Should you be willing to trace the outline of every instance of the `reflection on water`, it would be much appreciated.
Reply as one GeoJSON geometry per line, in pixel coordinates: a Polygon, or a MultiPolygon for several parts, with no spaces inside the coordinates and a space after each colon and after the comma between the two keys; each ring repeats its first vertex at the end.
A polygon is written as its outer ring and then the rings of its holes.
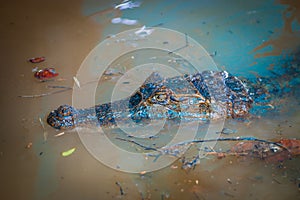
{"type": "MultiPolygon", "coordinates": [[[[63,2],[54,0],[42,2],[35,0],[30,0],[23,3],[15,1],[4,2],[0,9],[2,29],[0,39],[3,49],[1,56],[3,70],[0,89],[3,95],[1,99],[3,115],[1,115],[0,160],[2,182],[1,189],[3,198],[18,199],[219,199],[299,199],[300,170],[299,157],[280,163],[272,163],[256,158],[229,156],[218,160],[215,156],[207,156],[193,169],[181,169],[182,163],[180,159],[165,168],[151,173],[129,174],[120,172],[103,165],[86,150],[76,132],[71,130],[59,137],[53,136],[59,132],[46,125],[46,139],[38,117],[44,118],[50,110],[62,104],[71,104],[71,91],[42,98],[22,99],[16,96],[24,94],[38,94],[49,90],[47,84],[72,86],[74,76],[84,58],[95,45],[106,37],[131,28],[138,28],[143,25],[150,26],[162,23],[164,28],[170,28],[186,33],[203,45],[216,61],[219,68],[225,67],[231,73],[248,77],[254,77],[248,73],[254,71],[261,75],[269,74],[269,69],[290,61],[287,56],[299,46],[299,7],[297,1],[249,1],[241,3],[233,0],[229,2],[217,1],[210,2],[206,1],[143,1],[140,7],[121,11],[112,8],[121,2],[102,2],[89,0],[83,1],[63,2]],[[36,56],[46,56],[46,62],[37,66],[42,67],[54,67],[59,73],[59,77],[65,80],[50,82],[36,82],[31,71],[36,65],[25,63],[27,59],[36,56]],[[135,27],[118,24],[111,24],[111,19],[117,17],[136,19],[140,22],[135,27]],[[62,157],[60,153],[76,146],[76,150],[70,157],[62,157]],[[25,148],[31,141],[33,147],[25,148]]],[[[300,122],[298,97],[300,92],[296,89],[293,95],[281,97],[277,103],[281,106],[279,110],[269,112],[262,116],[256,116],[245,122],[237,120],[227,120],[224,127],[234,131],[228,132],[232,137],[249,136],[270,140],[284,138],[299,138],[300,122]]],[[[113,88],[116,80],[103,80],[99,93],[101,103],[110,93],[109,88],[113,88]]],[[[219,142],[214,150],[229,150],[233,144],[219,142]]],[[[137,147],[122,141],[114,141],[134,152],[137,147]]],[[[189,150],[186,157],[191,159],[198,148],[189,150]]],[[[155,142],[160,146],[172,135],[164,135],[164,140],[155,142]]],[[[198,131],[198,138],[207,129],[203,125],[198,131]]],[[[299,68],[299,59],[292,63],[299,68]]],[[[109,136],[119,135],[116,130],[108,129],[115,132],[109,136]]],[[[187,64],[179,62],[179,66],[187,64]]],[[[105,152],[108,156],[112,152],[105,152]]]]}

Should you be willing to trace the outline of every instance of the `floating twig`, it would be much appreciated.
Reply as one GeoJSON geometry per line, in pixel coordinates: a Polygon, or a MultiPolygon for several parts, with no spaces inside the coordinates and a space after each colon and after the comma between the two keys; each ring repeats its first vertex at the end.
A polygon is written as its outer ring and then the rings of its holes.
{"type": "Polygon", "coordinates": [[[48,133],[45,128],[44,122],[42,121],[41,117],[39,117],[39,121],[43,130],[43,133],[44,141],[47,141],[48,133]]]}
{"type": "Polygon", "coordinates": [[[182,160],[183,166],[182,164],[182,169],[195,169],[196,165],[200,162],[200,156],[198,155],[191,160],[193,161],[188,161],[184,159],[182,160]]]}
{"type": "Polygon", "coordinates": [[[118,186],[119,186],[121,196],[122,195],[124,195],[125,194],[119,182],[114,183],[118,186]]]}
{"type": "Polygon", "coordinates": [[[141,37],[145,37],[151,35],[154,30],[155,29],[148,28],[145,26],[143,26],[143,27],[136,31],[135,32],[136,35],[141,37]]]}
{"type": "Polygon", "coordinates": [[[143,193],[141,192],[139,192],[141,197],[141,200],[144,200],[143,193]]]}
{"type": "Polygon", "coordinates": [[[188,36],[185,32],[185,45],[174,50],[169,52],[168,54],[170,55],[171,54],[175,52],[185,48],[189,46],[188,36]]]}
{"type": "MultiPolygon", "coordinates": [[[[152,150],[158,152],[158,154],[157,155],[151,154],[148,156],[152,156],[156,158],[152,161],[154,162],[162,155],[168,155],[176,157],[180,157],[179,155],[185,152],[179,150],[183,147],[187,147],[194,144],[201,143],[209,142],[226,141],[252,141],[265,143],[274,145],[279,147],[290,152],[288,148],[281,144],[277,142],[273,142],[261,139],[259,139],[252,137],[236,137],[232,138],[227,138],[207,139],[199,139],[181,142],[182,143],[177,143],[170,146],[165,146],[161,148],[158,148],[148,147],[133,140],[126,139],[122,138],[116,138],[116,139],[132,143],[141,147],[145,150],[152,150]]],[[[193,167],[197,164],[199,157],[195,157],[192,162],[186,162],[186,164],[191,165],[189,166],[193,167]]],[[[232,155],[237,155],[237,153],[232,153],[232,155]]],[[[242,155],[244,153],[238,153],[238,155],[242,155]]],[[[218,155],[217,152],[213,152],[213,153],[218,155]]],[[[185,151],[187,148],[182,149],[185,151]]]]}
{"type": "Polygon", "coordinates": [[[145,146],[133,140],[126,139],[117,137],[114,139],[117,139],[123,141],[129,142],[141,147],[145,150],[147,150],[160,151],[158,149],[150,147],[145,146]]]}
{"type": "Polygon", "coordinates": [[[139,7],[141,4],[141,2],[140,2],[124,1],[123,2],[115,6],[114,5],[114,9],[124,10],[127,9],[131,9],[137,7],[139,7]]]}
{"type": "Polygon", "coordinates": [[[80,88],[80,83],[78,79],[74,76],[73,79],[78,88],[80,88]]]}
{"type": "Polygon", "coordinates": [[[59,88],[63,89],[61,88],[66,89],[73,89],[71,87],[63,86],[51,85],[47,85],[47,88],[59,88]]]}
{"type": "Polygon", "coordinates": [[[64,88],[64,89],[56,91],[45,93],[33,95],[20,95],[17,97],[26,98],[37,98],[51,95],[64,92],[69,90],[73,90],[72,89],[71,87],[59,86],[48,86],[46,87],[55,88],[64,88]]]}
{"type": "Polygon", "coordinates": [[[153,27],[154,28],[155,27],[159,27],[164,25],[164,23],[159,23],[157,24],[156,24],[152,26],[150,26],[150,28],[153,27]]]}
{"type": "Polygon", "coordinates": [[[45,128],[44,124],[41,118],[39,116],[39,120],[41,125],[44,130],[45,128]]]}
{"type": "Polygon", "coordinates": [[[59,133],[55,135],[54,136],[54,137],[58,137],[64,135],[65,133],[66,132],[62,132],[60,133],[59,133]]]}
{"type": "Polygon", "coordinates": [[[277,184],[281,184],[281,182],[277,180],[277,179],[273,177],[273,181],[277,183],[277,184]]]}
{"type": "MultiPolygon", "coordinates": [[[[200,198],[200,196],[194,191],[193,193],[196,198],[196,199],[200,200],[200,198]]],[[[203,198],[201,198],[201,199],[205,199],[203,198]]]]}
{"type": "Polygon", "coordinates": [[[186,144],[201,143],[208,142],[225,141],[252,141],[261,142],[269,144],[272,144],[284,149],[288,151],[290,150],[286,148],[286,147],[281,144],[277,142],[273,142],[261,139],[260,139],[253,137],[236,137],[232,138],[223,138],[211,139],[207,139],[193,140],[184,142],[178,144],[186,144]]]}
{"type": "Polygon", "coordinates": [[[188,36],[186,32],[185,35],[185,42],[187,47],[189,44],[188,40],[188,36]]]}

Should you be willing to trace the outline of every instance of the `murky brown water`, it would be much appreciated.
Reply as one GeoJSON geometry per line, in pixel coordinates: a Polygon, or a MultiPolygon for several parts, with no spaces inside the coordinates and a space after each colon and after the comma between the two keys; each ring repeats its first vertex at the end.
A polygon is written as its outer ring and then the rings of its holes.
{"type": "MultiPolygon", "coordinates": [[[[2,179],[0,191],[1,199],[222,199],[300,199],[299,189],[300,177],[299,158],[292,159],[281,165],[267,163],[258,159],[247,159],[228,157],[220,160],[212,157],[205,159],[193,170],[188,171],[180,169],[180,163],[176,162],[171,166],[158,171],[143,175],[122,173],[111,169],[102,164],[91,156],[82,144],[77,134],[72,132],[61,137],[53,137],[57,132],[46,125],[47,136],[42,128],[38,118],[44,119],[45,115],[51,110],[62,104],[71,104],[71,91],[40,98],[19,98],[18,95],[31,94],[41,94],[52,89],[46,88],[48,82],[42,83],[34,79],[31,71],[34,66],[54,66],[59,73],[59,77],[66,80],[56,81],[57,85],[63,85],[72,86],[72,79],[84,58],[95,45],[103,39],[102,34],[103,27],[92,18],[81,15],[82,1],[43,1],[31,0],[24,2],[12,0],[2,3],[0,8],[1,22],[0,42],[2,51],[0,55],[2,67],[0,91],[2,95],[1,100],[2,113],[1,118],[0,151],[0,174],[2,179]],[[27,59],[35,56],[46,56],[46,62],[37,65],[26,62],[27,59]],[[62,157],[60,153],[75,146],[77,151],[70,157],[62,157]],[[120,182],[125,194],[121,195],[116,182],[120,182]],[[25,148],[29,142],[33,144],[31,148],[25,148]]],[[[299,138],[300,122],[299,112],[293,111],[288,106],[285,111],[277,116],[254,120],[249,126],[242,123],[235,124],[234,128],[239,136],[253,136],[267,139],[278,138],[299,138]]],[[[282,38],[286,41],[283,37],[291,35],[283,34],[282,38]]],[[[277,42],[270,43],[278,46],[277,42]]]]}

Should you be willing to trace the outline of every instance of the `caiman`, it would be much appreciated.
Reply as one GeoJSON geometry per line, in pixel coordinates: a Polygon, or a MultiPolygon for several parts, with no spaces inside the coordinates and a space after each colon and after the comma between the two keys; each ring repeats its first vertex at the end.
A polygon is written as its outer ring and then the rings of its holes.
{"type": "Polygon", "coordinates": [[[176,119],[185,120],[199,120],[204,121],[221,118],[245,118],[253,113],[258,106],[264,106],[268,105],[271,99],[276,97],[281,98],[290,85],[299,85],[299,69],[293,66],[285,69],[284,73],[276,74],[270,78],[258,77],[253,80],[234,76],[226,71],[205,71],[194,74],[185,75],[168,78],[163,78],[157,73],[152,73],[141,86],[130,97],[120,100],[102,104],[90,108],[82,109],[77,109],[68,105],[62,105],[48,115],[47,120],[48,124],[57,129],[69,129],[90,124],[95,124],[104,127],[113,126],[124,119],[128,120],[132,120],[137,123],[146,121],[150,119],[165,119],[172,120],[176,119]]]}

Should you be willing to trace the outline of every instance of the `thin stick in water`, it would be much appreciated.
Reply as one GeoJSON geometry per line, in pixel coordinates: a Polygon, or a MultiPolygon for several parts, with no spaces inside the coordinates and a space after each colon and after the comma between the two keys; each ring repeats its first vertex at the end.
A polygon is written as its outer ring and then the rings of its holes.
{"type": "Polygon", "coordinates": [[[55,135],[54,136],[54,137],[58,137],[64,135],[65,133],[66,132],[62,132],[60,133],[59,133],[55,135]]]}
{"type": "MultiPolygon", "coordinates": [[[[72,89],[71,87],[67,87],[61,86],[63,89],[64,87],[64,89],[56,91],[45,93],[33,95],[20,95],[17,97],[26,98],[37,98],[51,95],[64,92],[69,90],[73,90],[72,89]]],[[[51,87],[55,88],[54,86],[51,87]]],[[[58,88],[58,86],[55,87],[58,88]]]]}
{"type": "Polygon", "coordinates": [[[118,186],[119,186],[121,196],[122,195],[124,195],[125,194],[119,182],[114,183],[118,186]]]}
{"type": "Polygon", "coordinates": [[[170,55],[171,54],[175,52],[185,48],[189,46],[188,37],[188,36],[185,32],[185,45],[174,50],[169,52],[168,54],[170,55]]]}
{"type": "Polygon", "coordinates": [[[45,126],[41,118],[42,117],[39,117],[39,121],[42,127],[43,131],[44,142],[45,141],[47,141],[48,134],[45,128],[45,126]]]}
{"type": "Polygon", "coordinates": [[[114,139],[117,139],[123,141],[129,142],[141,147],[145,150],[149,150],[158,151],[156,148],[148,147],[141,144],[133,140],[126,139],[117,137],[114,139]]]}

